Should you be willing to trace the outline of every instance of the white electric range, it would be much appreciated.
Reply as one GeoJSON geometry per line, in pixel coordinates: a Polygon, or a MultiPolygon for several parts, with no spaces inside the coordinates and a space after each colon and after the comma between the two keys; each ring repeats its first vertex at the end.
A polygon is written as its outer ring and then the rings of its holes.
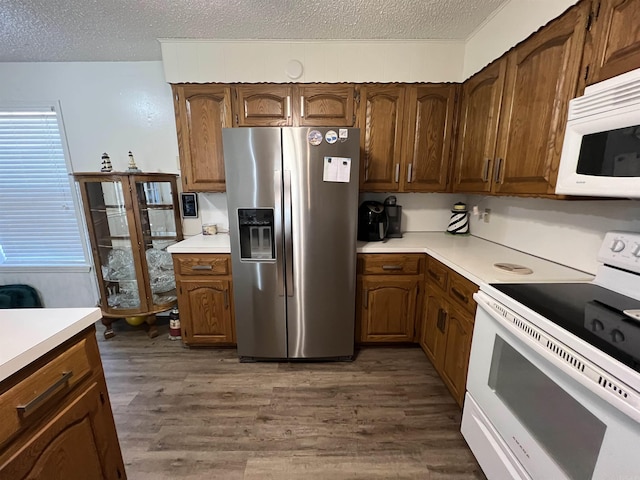
{"type": "Polygon", "coordinates": [[[608,232],[597,258],[602,264],[592,283],[495,284],[484,286],[474,297],[478,304],[473,337],[461,431],[489,480],[498,479],[640,479],[640,293],[640,233],[608,232]]]}

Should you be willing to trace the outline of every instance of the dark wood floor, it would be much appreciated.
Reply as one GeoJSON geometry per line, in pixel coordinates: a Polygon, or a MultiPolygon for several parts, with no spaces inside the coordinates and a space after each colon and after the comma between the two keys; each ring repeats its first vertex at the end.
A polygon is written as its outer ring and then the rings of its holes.
{"type": "Polygon", "coordinates": [[[454,479],[484,479],[483,475],[459,432],[461,413],[420,348],[363,348],[353,363],[239,363],[234,349],[184,349],[179,342],[169,341],[167,325],[159,325],[160,335],[151,341],[142,330],[134,329],[120,321],[114,324],[116,337],[105,341],[102,337],[103,327],[97,326],[100,348],[120,442],[129,479],[311,480],[454,479]]]}

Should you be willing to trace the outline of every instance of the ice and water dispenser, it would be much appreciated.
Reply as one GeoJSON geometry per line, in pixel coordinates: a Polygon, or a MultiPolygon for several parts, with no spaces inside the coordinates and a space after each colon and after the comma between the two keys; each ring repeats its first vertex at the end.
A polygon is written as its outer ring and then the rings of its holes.
{"type": "Polygon", "coordinates": [[[273,209],[266,208],[252,209],[238,209],[238,222],[240,234],[240,256],[241,260],[275,260],[274,230],[274,214],[273,209]]]}

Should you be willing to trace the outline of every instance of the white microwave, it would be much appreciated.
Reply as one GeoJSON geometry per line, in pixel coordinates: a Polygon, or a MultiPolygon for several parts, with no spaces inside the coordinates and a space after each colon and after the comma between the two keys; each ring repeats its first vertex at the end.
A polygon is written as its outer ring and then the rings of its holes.
{"type": "Polygon", "coordinates": [[[577,195],[605,197],[640,198],[640,68],[586,88],[584,95],[570,101],[568,119],[556,186],[556,194],[577,195]]]}

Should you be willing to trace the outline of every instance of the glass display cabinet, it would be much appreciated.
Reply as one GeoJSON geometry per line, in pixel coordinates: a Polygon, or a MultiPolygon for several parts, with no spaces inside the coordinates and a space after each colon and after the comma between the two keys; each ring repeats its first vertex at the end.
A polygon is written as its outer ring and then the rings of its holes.
{"type": "Polygon", "coordinates": [[[100,304],[106,329],[104,333],[105,339],[113,336],[112,322],[119,318],[126,318],[133,325],[137,320],[146,322],[149,336],[156,337],[155,314],[169,309],[176,305],[177,295],[172,258],[165,248],[183,239],[178,209],[176,175],[155,173],[110,173],[75,173],[83,204],[100,293],[100,304]]]}

